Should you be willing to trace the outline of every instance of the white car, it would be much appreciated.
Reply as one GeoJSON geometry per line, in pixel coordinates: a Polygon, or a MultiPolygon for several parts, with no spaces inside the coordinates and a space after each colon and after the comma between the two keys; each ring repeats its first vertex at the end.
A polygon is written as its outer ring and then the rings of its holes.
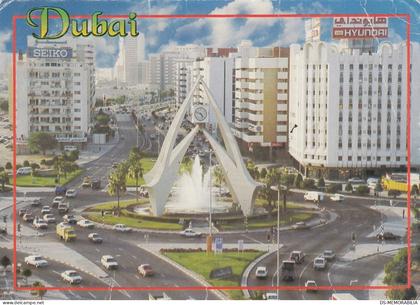
{"type": "Polygon", "coordinates": [[[41,267],[45,267],[48,266],[48,262],[41,256],[36,255],[33,255],[25,257],[24,261],[27,265],[31,265],[37,268],[41,267]]]}
{"type": "Polygon", "coordinates": [[[70,284],[80,284],[82,280],[82,278],[77,271],[73,270],[67,270],[62,273],[61,272],[61,277],[64,281],[69,283],[70,284]]]}
{"type": "Polygon", "coordinates": [[[343,201],[344,198],[343,195],[339,194],[335,194],[331,196],[330,199],[335,202],[339,202],[343,201]]]}
{"type": "Polygon", "coordinates": [[[91,221],[86,219],[82,219],[77,222],[77,225],[83,228],[90,228],[88,229],[94,228],[94,223],[91,221]]]}
{"type": "Polygon", "coordinates": [[[199,232],[196,232],[193,230],[189,228],[188,229],[184,229],[186,230],[180,232],[180,235],[186,237],[199,237],[203,234],[199,232]]]}
{"type": "Polygon", "coordinates": [[[43,220],[47,222],[48,223],[55,223],[56,221],[56,220],[53,214],[46,214],[43,216],[43,220]]]}
{"type": "Polygon", "coordinates": [[[48,227],[48,223],[44,220],[40,218],[35,218],[33,221],[33,227],[37,229],[47,229],[48,227]]]}
{"type": "Polygon", "coordinates": [[[113,230],[118,231],[116,232],[120,232],[127,233],[133,231],[131,230],[133,229],[129,228],[123,224],[116,224],[113,226],[113,230]]]}
{"type": "Polygon", "coordinates": [[[323,254],[321,255],[328,261],[334,260],[336,256],[333,250],[324,250],[323,254]]]}
{"type": "Polygon", "coordinates": [[[279,299],[277,297],[277,293],[270,293],[268,292],[264,294],[264,299],[267,300],[275,300],[279,299]]]}
{"type": "Polygon", "coordinates": [[[66,192],[65,196],[67,197],[65,198],[75,198],[77,195],[77,191],[74,189],[68,189],[66,192]]]}
{"type": "Polygon", "coordinates": [[[64,197],[62,196],[56,196],[53,200],[52,206],[54,207],[58,207],[59,204],[63,202],[64,202],[64,197]]]}
{"type": "Polygon", "coordinates": [[[52,213],[51,212],[51,208],[48,206],[43,206],[41,210],[41,214],[43,215],[52,213]]]}
{"type": "Polygon", "coordinates": [[[315,281],[313,280],[309,280],[305,282],[305,286],[307,291],[310,292],[315,292],[317,291],[317,287],[318,287],[315,281]]]}
{"type": "Polygon", "coordinates": [[[258,267],[257,268],[255,273],[256,277],[256,278],[260,279],[264,279],[267,278],[268,274],[268,272],[266,266],[260,266],[258,267]]]}
{"type": "Polygon", "coordinates": [[[101,257],[101,263],[105,268],[109,270],[110,269],[117,269],[118,267],[118,263],[113,256],[109,255],[105,255],[101,257]]]}
{"type": "Polygon", "coordinates": [[[313,262],[313,266],[315,270],[323,270],[325,269],[327,265],[327,259],[321,256],[320,257],[316,257],[313,262]]]}

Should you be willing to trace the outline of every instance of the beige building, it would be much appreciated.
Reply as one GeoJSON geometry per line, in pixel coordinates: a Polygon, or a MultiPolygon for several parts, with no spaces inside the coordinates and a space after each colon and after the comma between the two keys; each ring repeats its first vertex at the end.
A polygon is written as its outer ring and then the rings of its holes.
{"type": "Polygon", "coordinates": [[[261,149],[270,153],[276,150],[286,147],[287,143],[288,115],[287,117],[288,105],[288,86],[289,52],[287,48],[276,48],[256,48],[253,52],[249,52],[248,56],[242,56],[235,59],[235,109],[234,134],[238,139],[243,148],[247,149],[252,152],[261,149]]]}

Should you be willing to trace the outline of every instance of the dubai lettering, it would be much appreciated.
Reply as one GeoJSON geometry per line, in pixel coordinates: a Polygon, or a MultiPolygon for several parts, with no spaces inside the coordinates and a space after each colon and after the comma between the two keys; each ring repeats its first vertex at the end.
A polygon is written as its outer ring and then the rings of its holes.
{"type": "Polygon", "coordinates": [[[37,32],[32,34],[36,39],[57,39],[62,37],[70,31],[73,36],[78,37],[87,37],[91,35],[99,37],[106,35],[113,37],[118,36],[125,37],[129,35],[135,37],[139,35],[137,28],[136,13],[132,12],[128,14],[128,20],[120,19],[109,22],[105,18],[100,18],[101,12],[94,12],[90,19],[77,20],[71,18],[67,11],[61,8],[53,7],[40,7],[38,8],[34,8],[28,11],[26,17],[27,24],[37,30],[37,32]],[[54,26],[58,23],[58,27],[54,26]]]}

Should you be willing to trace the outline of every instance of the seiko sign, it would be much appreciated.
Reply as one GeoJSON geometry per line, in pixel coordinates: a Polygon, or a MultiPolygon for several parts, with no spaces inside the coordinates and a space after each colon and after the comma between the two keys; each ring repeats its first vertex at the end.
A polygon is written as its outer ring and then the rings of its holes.
{"type": "Polygon", "coordinates": [[[70,48],[44,48],[28,47],[28,49],[27,54],[29,58],[71,58],[72,56],[72,49],[70,48]]]}

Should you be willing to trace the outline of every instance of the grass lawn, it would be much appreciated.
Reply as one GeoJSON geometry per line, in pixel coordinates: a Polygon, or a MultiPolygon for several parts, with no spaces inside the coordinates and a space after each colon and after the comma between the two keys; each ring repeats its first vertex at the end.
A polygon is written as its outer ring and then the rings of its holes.
{"type": "MultiPolygon", "coordinates": [[[[214,286],[240,286],[241,275],[248,264],[259,256],[263,254],[263,252],[244,252],[240,253],[234,252],[226,252],[219,254],[208,254],[204,252],[182,253],[166,252],[163,254],[188,269],[193,271],[203,276],[208,282],[214,286]],[[232,267],[233,274],[231,278],[223,279],[210,279],[210,271],[215,268],[228,267],[228,266],[232,267]]],[[[231,299],[242,299],[243,295],[241,290],[225,290],[229,295],[231,299]]]]}
{"type": "MultiPolygon", "coordinates": [[[[269,228],[277,225],[277,218],[273,217],[272,219],[254,219],[248,220],[248,229],[252,229],[269,228]]],[[[280,219],[280,225],[283,226],[302,221],[306,221],[314,215],[311,213],[303,212],[299,212],[291,215],[289,220],[280,219]]],[[[222,230],[238,230],[245,229],[245,226],[243,222],[238,222],[234,223],[231,223],[219,225],[222,230]]]]}
{"type": "MultiPolygon", "coordinates": [[[[58,184],[55,181],[56,176],[48,177],[33,177],[30,175],[26,175],[24,176],[17,176],[16,179],[16,184],[17,186],[26,187],[54,187],[58,184]]],[[[69,182],[80,175],[83,171],[82,168],[71,173],[68,173],[66,179],[62,176],[60,180],[59,184],[63,185],[69,182]]]]}
{"type": "MultiPolygon", "coordinates": [[[[143,174],[145,174],[151,170],[153,166],[156,161],[156,158],[143,158],[141,159],[141,163],[143,170],[143,174]]],[[[136,186],[136,180],[130,177],[127,177],[126,184],[128,186],[136,186]]],[[[139,181],[139,185],[141,185],[145,183],[144,179],[140,177],[139,181]]]]}
{"type": "MultiPolygon", "coordinates": [[[[89,208],[89,211],[111,210],[112,210],[112,208],[117,206],[117,201],[109,201],[111,202],[100,203],[96,205],[93,207],[89,208]]],[[[130,199],[128,200],[120,200],[120,208],[125,208],[130,205],[138,203],[136,199],[130,199]]],[[[144,204],[150,201],[147,199],[139,199],[138,204],[144,204]]]]}
{"type": "MultiPolygon", "coordinates": [[[[287,201],[286,206],[287,204],[287,208],[293,209],[294,208],[302,208],[302,206],[298,204],[294,203],[296,202],[287,201]]],[[[262,206],[266,204],[268,204],[267,200],[266,200],[262,198],[257,198],[255,202],[255,205],[258,206],[262,206]]],[[[277,205],[277,197],[272,201],[272,205],[275,206],[277,205]]],[[[281,207],[283,207],[283,203],[282,198],[280,203],[281,207]]]]}
{"type": "Polygon", "coordinates": [[[85,215],[85,216],[93,221],[100,223],[105,222],[103,223],[112,225],[120,223],[133,228],[144,229],[168,230],[182,230],[182,226],[177,223],[170,223],[153,221],[134,218],[123,216],[118,217],[110,215],[106,215],[102,218],[101,213],[90,213],[85,215]]]}

